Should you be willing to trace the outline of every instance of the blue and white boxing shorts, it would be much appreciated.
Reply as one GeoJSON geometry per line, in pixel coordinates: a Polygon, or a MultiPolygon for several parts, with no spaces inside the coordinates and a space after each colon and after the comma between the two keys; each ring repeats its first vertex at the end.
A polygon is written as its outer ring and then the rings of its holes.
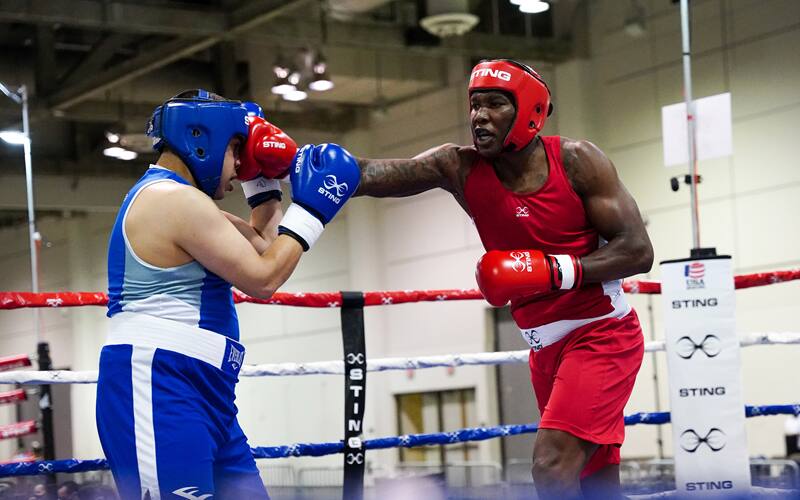
{"type": "Polygon", "coordinates": [[[266,499],[268,495],[261,480],[245,436],[237,421],[234,390],[244,355],[242,344],[214,332],[143,314],[122,312],[112,316],[109,337],[101,352],[96,413],[99,436],[122,499],[266,499]]]}

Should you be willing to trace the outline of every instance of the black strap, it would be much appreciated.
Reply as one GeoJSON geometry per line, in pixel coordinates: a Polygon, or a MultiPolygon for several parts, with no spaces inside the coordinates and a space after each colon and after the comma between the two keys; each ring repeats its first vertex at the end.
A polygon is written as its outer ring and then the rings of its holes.
{"type": "Polygon", "coordinates": [[[286,235],[291,237],[297,241],[300,244],[304,251],[308,251],[310,247],[308,243],[299,235],[295,232],[284,226],[279,225],[278,230],[278,235],[286,235]]]}
{"type": "Polygon", "coordinates": [[[253,209],[264,203],[271,200],[275,200],[282,201],[282,190],[270,190],[257,193],[247,199],[248,205],[253,209]]]}
{"type": "MultiPolygon", "coordinates": [[[[55,460],[55,444],[52,400],[51,385],[41,385],[39,389],[39,406],[41,413],[41,428],[43,440],[43,458],[46,460],[55,460]]],[[[47,371],[52,370],[52,362],[50,356],[49,343],[40,341],[37,345],[38,368],[42,371],[47,371]]],[[[53,474],[49,474],[46,481],[50,484],[56,484],[56,476],[53,474]]]]}
{"type": "Polygon", "coordinates": [[[342,333],[344,357],[345,393],[344,475],[343,480],[343,500],[363,500],[363,483],[365,464],[365,450],[363,444],[363,419],[365,407],[367,367],[363,317],[364,297],[362,292],[341,292],[343,300],[341,310],[342,333]]]}

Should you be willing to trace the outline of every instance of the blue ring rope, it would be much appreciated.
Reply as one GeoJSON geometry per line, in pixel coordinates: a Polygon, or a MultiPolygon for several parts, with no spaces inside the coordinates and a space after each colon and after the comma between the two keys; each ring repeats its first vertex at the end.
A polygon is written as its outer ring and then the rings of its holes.
{"type": "MultiPolygon", "coordinates": [[[[524,424],[462,429],[457,431],[378,438],[364,441],[365,449],[407,448],[430,445],[450,444],[471,441],[478,441],[496,438],[537,432],[539,424],[524,424]]],[[[0,465],[0,477],[21,476],[57,473],[73,473],[109,469],[106,459],[81,460],[77,459],[12,463],[0,465]]],[[[305,456],[323,456],[343,452],[343,441],[323,443],[300,443],[289,445],[269,447],[256,447],[251,449],[255,459],[296,457],[305,456]]],[[[745,406],[746,417],[778,415],[800,415],[800,404],[784,405],[745,406]]],[[[670,422],[670,412],[639,412],[625,417],[625,425],[662,425],[670,422]]]]}

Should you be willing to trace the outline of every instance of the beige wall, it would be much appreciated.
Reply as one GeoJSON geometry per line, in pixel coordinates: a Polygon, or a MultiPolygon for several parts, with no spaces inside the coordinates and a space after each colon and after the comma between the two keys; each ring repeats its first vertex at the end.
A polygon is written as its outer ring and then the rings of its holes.
{"type": "MultiPolygon", "coordinates": [[[[800,263],[800,244],[794,219],[800,208],[800,178],[793,146],[793,124],[800,120],[800,54],[799,3],[791,1],[769,0],[693,1],[693,85],[695,99],[728,91],[732,94],[734,156],[699,162],[703,183],[699,188],[702,244],[716,247],[719,253],[732,255],[736,273],[795,267],[800,263]]],[[[659,108],[683,100],[679,15],[677,8],[660,1],[647,1],[647,36],[635,40],[622,33],[623,13],[615,0],[591,2],[592,58],[559,66],[557,93],[565,87],[571,96],[589,92],[592,139],[611,157],[645,216],[658,261],[686,256],[691,243],[688,192],[685,186],[677,193],[670,192],[668,178],[686,173],[686,167],[663,168],[659,108]],[[579,83],[566,82],[561,73],[580,76],[579,83]]],[[[792,367],[800,360],[800,347],[753,347],[742,351],[744,391],[747,404],[771,404],[797,402],[799,396],[792,367]]],[[[800,293],[795,283],[737,292],[738,331],[798,331],[796,304],[800,293]]],[[[748,432],[751,454],[779,455],[783,450],[783,417],[748,419],[748,432]]],[[[638,427],[629,429],[629,441],[624,450],[628,456],[653,455],[656,428],[638,427]]],[[[653,408],[652,362],[645,362],[628,410],[653,408]]],[[[656,355],[663,407],[667,408],[665,358],[656,355]]],[[[577,118],[568,123],[562,117],[559,132],[567,136],[584,132],[577,118]]],[[[663,327],[660,301],[654,300],[655,337],[662,338],[663,327]]],[[[648,330],[644,297],[633,299],[648,330]]],[[[664,426],[665,450],[671,447],[669,428],[664,426]]],[[[657,279],[660,270],[655,266],[651,275],[657,279]]]]}
{"type": "MultiPolygon", "coordinates": [[[[796,169],[792,134],[800,118],[800,29],[789,21],[800,17],[800,4],[792,1],[695,1],[695,97],[730,91],[733,95],[734,157],[701,162],[701,224],[704,244],[733,255],[737,273],[798,266],[800,249],[794,218],[800,210],[800,169],[796,169]]],[[[679,24],[675,10],[665,1],[644,2],[648,8],[648,37],[633,40],[621,32],[623,12],[616,0],[591,2],[592,57],[551,67],[539,66],[555,91],[556,111],[545,132],[592,140],[609,154],[646,217],[658,260],[686,256],[690,243],[688,191],[670,192],[668,178],[684,171],[662,167],[660,107],[681,100],[679,24]]],[[[283,290],[298,291],[451,288],[474,288],[473,267],[482,250],[473,225],[447,193],[431,192],[413,198],[393,200],[355,199],[326,230],[318,245],[306,256],[283,290]]],[[[255,445],[337,440],[341,437],[343,385],[338,376],[244,379],[238,388],[241,423],[255,445]]],[[[366,316],[369,357],[410,356],[491,350],[485,304],[478,301],[368,308],[366,316]]],[[[444,142],[469,143],[463,61],[454,58],[450,66],[452,86],[390,108],[386,117],[372,120],[363,130],[330,136],[361,156],[404,157],[444,142]]],[[[243,305],[238,308],[249,363],[339,359],[341,353],[338,311],[243,305]]],[[[42,220],[40,230],[53,245],[42,252],[42,290],[103,290],[105,286],[105,244],[114,216],[105,212],[82,217],[42,220]]],[[[451,376],[443,369],[421,370],[410,379],[404,371],[369,375],[365,429],[367,438],[396,434],[394,393],[475,386],[479,424],[498,424],[491,368],[458,368],[451,376]]],[[[52,342],[55,364],[76,369],[95,369],[105,325],[103,308],[43,310],[46,337],[52,342]]],[[[764,404],[799,401],[792,367],[800,360],[798,347],[753,347],[742,352],[746,402],[764,404]]],[[[738,292],[738,324],[740,332],[797,330],[797,283],[738,292]]],[[[0,230],[0,289],[27,289],[29,281],[26,227],[0,230]]],[[[645,359],[628,411],[667,409],[665,359],[659,354],[645,359]],[[656,370],[661,384],[661,401],[656,401],[652,376],[656,370]]],[[[101,455],[93,425],[93,385],[73,389],[75,456],[87,458],[101,455]]],[[[28,310],[0,313],[0,354],[34,351],[28,310]]],[[[782,452],[782,416],[749,420],[750,452],[774,456],[782,452]]],[[[656,455],[656,427],[631,427],[624,453],[628,457],[656,455]]],[[[636,296],[631,299],[639,311],[647,338],[662,336],[660,299],[636,296]],[[652,326],[647,307],[652,299],[652,326]]],[[[292,465],[339,465],[338,457],[286,460],[292,465]]],[[[370,453],[375,465],[390,466],[398,459],[395,450],[370,453]]],[[[480,443],[480,460],[500,459],[496,441],[480,443]]],[[[242,214],[247,211],[240,198],[224,207],[242,214]]],[[[0,423],[13,421],[8,407],[0,407],[0,423]]],[[[0,442],[0,457],[9,456],[11,443],[0,442]]],[[[305,133],[299,142],[323,140],[305,133]]],[[[669,427],[662,428],[669,451],[669,427]]],[[[658,278],[657,265],[650,276],[658,278]]]]}

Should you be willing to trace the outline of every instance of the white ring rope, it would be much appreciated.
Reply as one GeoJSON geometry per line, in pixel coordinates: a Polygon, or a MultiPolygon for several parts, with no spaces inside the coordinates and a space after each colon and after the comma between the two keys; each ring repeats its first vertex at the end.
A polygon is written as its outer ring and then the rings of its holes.
{"type": "MultiPolygon", "coordinates": [[[[367,370],[373,372],[396,370],[412,370],[439,367],[453,367],[473,365],[493,365],[523,363],[527,363],[530,350],[472,353],[415,357],[367,359],[367,370]]],[[[280,363],[243,366],[240,373],[243,377],[288,376],[326,374],[344,374],[343,362],[339,360],[303,363],[280,363]]],[[[10,371],[0,373],[0,384],[29,384],[33,385],[50,384],[88,384],[97,382],[98,371],[77,371],[55,370],[53,371],[10,371]]],[[[747,333],[740,338],[741,347],[748,347],[756,345],[777,345],[800,344],[800,333],[792,332],[747,333]]],[[[665,351],[665,341],[653,341],[645,343],[645,352],[665,351]]]]}

